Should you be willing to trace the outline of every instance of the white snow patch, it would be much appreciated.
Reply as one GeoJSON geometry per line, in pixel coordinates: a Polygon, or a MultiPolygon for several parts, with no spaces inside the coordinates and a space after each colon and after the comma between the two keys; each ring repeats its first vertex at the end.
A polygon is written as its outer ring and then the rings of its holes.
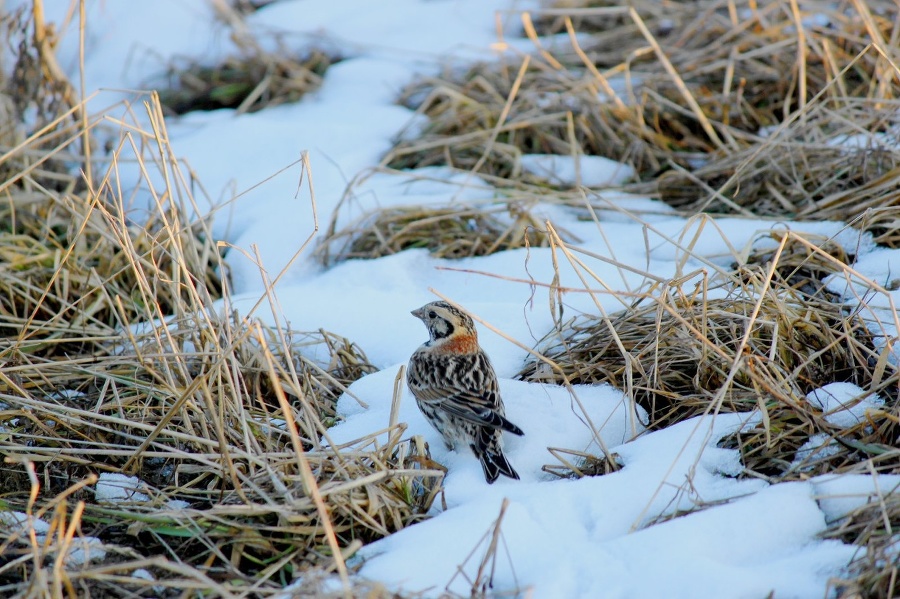
{"type": "Polygon", "coordinates": [[[522,168],[527,172],[542,177],[553,185],[568,186],[604,187],[621,185],[634,177],[634,168],[601,156],[588,156],[580,155],[576,157],[547,154],[527,154],[520,157],[522,168]]]}
{"type": "Polygon", "coordinates": [[[812,479],[819,505],[829,522],[837,521],[859,507],[872,503],[889,494],[900,492],[900,475],[884,475],[841,474],[837,475],[823,475],[812,479]]]}
{"type": "Polygon", "coordinates": [[[865,391],[855,384],[844,382],[835,382],[814,390],[807,395],[807,400],[825,413],[825,419],[831,423],[844,428],[851,427],[865,421],[867,411],[881,409],[884,405],[884,400],[876,395],[866,395],[865,391]]]}
{"type": "MultiPolygon", "coordinates": [[[[8,511],[0,511],[0,523],[8,533],[17,534],[22,541],[26,541],[32,531],[38,543],[46,546],[47,535],[51,530],[51,525],[42,519],[34,517],[22,512],[8,511]]],[[[99,561],[105,558],[107,551],[101,540],[95,537],[83,535],[76,535],[66,547],[64,563],[68,565],[82,565],[91,561],[99,561]]],[[[50,546],[50,554],[52,555],[58,551],[58,547],[50,546]]]]}
{"type": "Polygon", "coordinates": [[[802,470],[810,470],[815,467],[812,461],[823,459],[836,454],[840,451],[840,446],[832,436],[826,433],[818,433],[810,436],[808,440],[797,450],[792,464],[802,470]]]}
{"type": "Polygon", "coordinates": [[[149,496],[145,493],[147,485],[134,476],[129,476],[119,473],[101,473],[95,488],[95,496],[98,502],[116,503],[123,502],[146,502],[150,500],[149,496]]]}
{"type": "Polygon", "coordinates": [[[21,535],[27,534],[31,529],[39,536],[44,536],[49,532],[50,528],[49,524],[43,520],[29,515],[23,512],[13,511],[0,511],[0,522],[9,532],[16,532],[21,535]]]}

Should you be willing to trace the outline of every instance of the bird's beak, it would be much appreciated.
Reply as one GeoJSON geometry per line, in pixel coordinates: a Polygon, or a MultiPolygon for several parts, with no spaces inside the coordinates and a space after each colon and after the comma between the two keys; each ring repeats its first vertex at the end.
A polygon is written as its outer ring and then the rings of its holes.
{"type": "Polygon", "coordinates": [[[420,319],[424,319],[425,313],[423,308],[418,308],[418,309],[411,311],[411,314],[416,317],[420,319]]]}

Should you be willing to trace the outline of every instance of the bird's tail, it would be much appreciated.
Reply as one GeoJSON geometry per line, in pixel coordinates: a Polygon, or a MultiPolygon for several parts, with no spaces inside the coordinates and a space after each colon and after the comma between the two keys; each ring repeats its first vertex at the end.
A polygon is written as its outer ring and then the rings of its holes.
{"type": "Polygon", "coordinates": [[[494,483],[501,474],[516,480],[520,478],[518,474],[506,458],[500,446],[499,440],[494,435],[500,431],[493,431],[482,429],[476,437],[475,441],[470,447],[479,460],[483,469],[486,481],[490,484],[494,483]]]}
{"type": "Polygon", "coordinates": [[[488,452],[478,456],[483,469],[486,480],[489,484],[494,483],[501,474],[513,479],[518,480],[520,477],[504,455],[501,453],[488,452]]]}

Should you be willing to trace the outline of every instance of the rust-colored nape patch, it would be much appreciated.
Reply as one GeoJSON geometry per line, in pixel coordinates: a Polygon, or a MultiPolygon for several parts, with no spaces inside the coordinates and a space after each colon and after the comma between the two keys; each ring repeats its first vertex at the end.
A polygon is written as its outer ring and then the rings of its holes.
{"type": "Polygon", "coordinates": [[[461,333],[454,335],[440,346],[440,351],[453,354],[475,354],[479,349],[477,334],[473,333],[461,333]]]}

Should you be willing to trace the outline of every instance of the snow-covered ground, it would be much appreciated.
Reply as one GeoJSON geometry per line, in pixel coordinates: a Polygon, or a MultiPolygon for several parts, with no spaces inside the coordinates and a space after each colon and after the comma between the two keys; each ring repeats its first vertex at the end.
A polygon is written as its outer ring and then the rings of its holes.
{"type": "MultiPolygon", "coordinates": [[[[363,549],[361,575],[404,590],[436,595],[446,588],[467,595],[504,500],[508,500],[494,569],[493,592],[530,589],[534,597],[765,597],[819,597],[853,557],[857,548],[817,537],[831,520],[900,483],[900,477],[819,477],[803,483],[774,484],[733,478],[740,468],[736,451],[716,448],[717,440],[753,420],[753,414],[731,414],[688,421],[632,440],[641,428],[619,390],[606,386],[577,387],[577,401],[564,389],[511,380],[534,344],[553,323],[546,297],[514,279],[550,281],[554,273],[549,250],[532,249],[452,262],[435,259],[422,249],[375,260],[345,262],[325,271],[306,250],[292,265],[276,289],[284,320],[297,330],[327,329],[357,342],[381,371],[357,382],[351,389],[369,408],[349,399],[339,404],[346,420],[330,431],[334,442],[354,439],[387,426],[395,373],[426,336],[422,324],[408,313],[441,293],[504,334],[480,326],[482,342],[498,370],[509,417],[527,433],[507,440],[507,455],[523,478],[487,485],[473,456],[448,452],[405,394],[399,417],[430,443],[435,459],[447,466],[446,511],[363,549]],[[547,447],[597,452],[592,426],[624,463],[621,472],[573,481],[550,478],[540,467],[557,462],[547,447]],[[689,509],[701,502],[717,506],[647,526],[660,516],[689,509]]],[[[175,151],[191,166],[216,203],[215,235],[248,253],[229,252],[237,309],[247,311],[263,294],[260,266],[249,259],[255,246],[270,277],[282,271],[314,228],[312,206],[297,159],[309,152],[319,224],[327,222],[351,180],[375,167],[401,130],[418,125],[414,113],[393,103],[401,88],[417,74],[435,72],[450,56],[493,58],[529,47],[516,37],[519,12],[536,3],[511,0],[280,0],[247,18],[255,39],[294,50],[325,44],[340,49],[347,59],[328,70],[322,88],[297,103],[238,116],[230,111],[195,113],[166,123],[175,151]],[[497,35],[497,22],[504,24],[504,46],[497,35]]],[[[215,19],[209,3],[179,0],[88,2],[86,87],[95,111],[158,82],[172,58],[213,62],[233,51],[227,27],[215,19]]],[[[665,279],[703,267],[705,263],[684,256],[676,241],[690,239],[695,253],[716,265],[730,262],[729,247],[741,249],[773,224],[722,218],[694,239],[695,227],[652,199],[612,196],[599,226],[551,206],[544,210],[557,226],[576,235],[585,249],[636,267],[632,273],[595,260],[590,268],[613,290],[636,290],[645,282],[640,271],[665,279]],[[642,224],[616,210],[647,210],[642,224]]],[[[481,180],[433,168],[421,173],[372,175],[355,189],[355,214],[380,206],[489,199],[493,191],[481,180]]],[[[886,281],[899,254],[873,248],[839,223],[793,223],[791,229],[833,236],[860,256],[871,279],[886,281]]],[[[587,158],[576,169],[566,160],[535,157],[524,162],[528,169],[598,185],[627,176],[627,167],[587,158]]],[[[855,422],[869,404],[841,412],[855,391],[836,387],[814,396],[835,422],[855,422]]],[[[69,27],[60,44],[60,61],[78,82],[77,27],[69,27]]],[[[596,311],[588,294],[568,294],[566,309],[596,311]]],[[[70,0],[45,0],[49,20],[61,21],[70,0]]],[[[572,267],[561,265],[561,285],[583,287],[572,267]]],[[[610,295],[601,296],[606,311],[622,309],[610,295]]],[[[123,164],[121,178],[138,177],[123,164]]]]}

